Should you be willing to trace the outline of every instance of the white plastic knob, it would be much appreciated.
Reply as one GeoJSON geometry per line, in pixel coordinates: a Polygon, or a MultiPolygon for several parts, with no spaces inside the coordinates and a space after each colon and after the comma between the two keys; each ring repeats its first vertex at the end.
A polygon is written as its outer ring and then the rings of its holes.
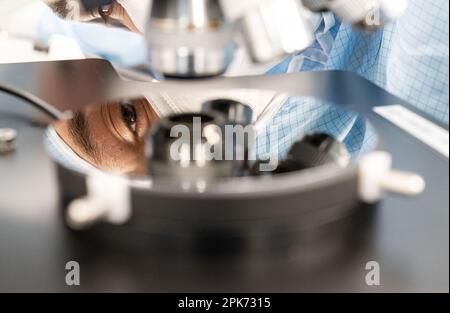
{"type": "Polygon", "coordinates": [[[127,222],[131,214],[131,207],[129,183],[125,178],[118,176],[101,173],[95,173],[87,177],[87,185],[88,195],[82,198],[76,199],[69,204],[66,215],[66,220],[69,226],[74,229],[82,229],[102,220],[115,224],[121,224],[127,222]]]}
{"type": "Polygon", "coordinates": [[[424,180],[420,175],[413,173],[393,170],[391,169],[392,161],[391,157],[387,152],[377,151],[364,156],[362,159],[359,166],[359,191],[361,200],[362,200],[368,203],[374,203],[382,199],[385,192],[391,192],[409,196],[420,195],[424,190],[426,185],[424,180]]]}

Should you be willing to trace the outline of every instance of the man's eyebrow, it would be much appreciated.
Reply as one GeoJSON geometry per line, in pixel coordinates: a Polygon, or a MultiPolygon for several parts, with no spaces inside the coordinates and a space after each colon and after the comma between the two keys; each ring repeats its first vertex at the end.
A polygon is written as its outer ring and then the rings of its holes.
{"type": "Polygon", "coordinates": [[[99,157],[98,150],[96,146],[93,141],[93,137],[88,127],[88,124],[84,113],[77,112],[69,121],[68,128],[70,133],[73,137],[76,143],[80,145],[83,151],[90,156],[96,161],[99,161],[99,157]]]}

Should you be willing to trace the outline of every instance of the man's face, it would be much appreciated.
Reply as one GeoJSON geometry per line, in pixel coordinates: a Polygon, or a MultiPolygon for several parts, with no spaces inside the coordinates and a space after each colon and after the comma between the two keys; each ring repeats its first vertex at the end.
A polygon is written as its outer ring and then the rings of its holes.
{"type": "Polygon", "coordinates": [[[145,156],[145,138],[151,124],[158,118],[148,102],[144,99],[134,100],[93,106],[81,112],[76,113],[71,120],[57,122],[54,126],[56,132],[77,155],[99,169],[133,175],[148,175],[147,162],[145,156]]]}
{"type": "MultiPolygon", "coordinates": [[[[56,132],[77,155],[99,169],[127,174],[144,175],[148,173],[147,164],[144,153],[145,145],[145,137],[152,123],[158,118],[146,99],[136,99],[135,100],[104,104],[93,106],[81,112],[77,112],[71,120],[57,122],[54,126],[56,132]]],[[[111,5],[98,9],[87,11],[83,8],[80,0],[44,0],[58,16],[64,19],[84,21],[102,20],[106,23],[118,23],[134,32],[139,32],[126,10],[114,0],[111,5]]]]}
{"type": "Polygon", "coordinates": [[[99,19],[103,19],[105,23],[116,22],[127,28],[131,31],[139,33],[140,32],[130,17],[127,11],[123,7],[123,6],[115,1],[112,1],[112,4],[101,9],[97,9],[86,11],[83,7],[80,0],[45,0],[46,2],[58,16],[65,19],[82,21],[86,22],[99,19]]]}

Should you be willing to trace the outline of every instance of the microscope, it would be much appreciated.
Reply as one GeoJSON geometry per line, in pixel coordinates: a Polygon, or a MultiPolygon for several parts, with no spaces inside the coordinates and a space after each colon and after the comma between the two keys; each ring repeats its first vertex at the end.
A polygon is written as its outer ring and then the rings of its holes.
{"type": "MultiPolygon", "coordinates": [[[[46,275],[49,290],[67,291],[72,288],[61,283],[60,272],[52,272],[51,265],[79,259],[86,273],[81,290],[113,290],[106,277],[129,290],[187,291],[250,291],[371,290],[362,279],[367,261],[380,260],[393,277],[377,290],[412,290],[445,286],[446,282],[429,268],[431,261],[411,265],[414,284],[394,275],[399,258],[406,262],[396,251],[398,247],[408,249],[410,258],[421,259],[422,254],[414,249],[414,242],[435,242],[426,249],[435,258],[442,258],[449,240],[440,234],[448,215],[448,181],[448,157],[415,137],[411,124],[442,130],[447,127],[418,111],[408,103],[355,74],[340,71],[295,73],[257,76],[226,76],[238,48],[244,49],[253,64],[269,64],[314,45],[313,23],[318,23],[317,14],[327,12],[358,30],[372,32],[399,18],[407,7],[407,0],[154,0],[150,3],[144,35],[148,50],[147,78],[120,70],[105,60],[94,59],[39,62],[0,65],[0,90],[25,101],[32,100],[52,130],[41,130],[39,134],[57,142],[45,150],[29,131],[37,125],[29,122],[0,133],[0,190],[24,190],[24,184],[29,185],[29,197],[45,204],[46,210],[36,214],[40,222],[31,228],[27,210],[31,203],[14,202],[14,192],[2,193],[0,201],[0,232],[5,232],[19,247],[10,257],[29,255],[22,247],[33,245],[40,255],[39,272],[26,282],[28,288],[39,288],[39,274],[46,275]],[[354,159],[341,141],[325,132],[310,132],[292,142],[286,154],[273,157],[279,164],[272,168],[272,158],[263,159],[254,153],[256,106],[232,97],[236,91],[260,90],[324,101],[358,113],[366,119],[365,128],[374,128],[377,139],[372,150],[354,159]],[[84,125],[99,123],[93,116],[108,116],[116,132],[121,126],[113,120],[116,115],[128,121],[141,143],[130,158],[129,144],[115,149],[104,134],[91,129],[90,137],[98,136],[99,159],[122,153],[107,164],[138,164],[131,169],[120,173],[96,165],[96,156],[81,161],[84,170],[67,165],[75,158],[89,154],[81,149],[62,155],[54,150],[71,150],[72,144],[89,148],[89,143],[61,139],[62,134],[73,135],[74,129],[82,133],[84,125]],[[152,116],[138,98],[144,95],[183,95],[185,99],[211,91],[219,91],[220,96],[200,100],[196,110],[154,117],[145,132],[135,118],[140,113],[152,116]],[[431,202],[434,208],[429,213],[441,223],[439,229],[426,226],[430,235],[423,235],[424,210],[431,202]],[[17,173],[14,169],[32,156],[33,169],[17,173]],[[241,130],[244,135],[240,141],[237,132],[232,132],[230,146],[226,137],[228,129],[241,130]],[[394,123],[402,115],[410,124],[394,123]],[[186,133],[189,141],[181,141],[186,133]]],[[[108,16],[112,0],[80,0],[80,9],[108,16]]],[[[12,244],[0,235],[0,255],[12,244]]],[[[0,257],[0,278],[10,266],[0,257]]],[[[0,103],[16,103],[9,97],[0,97],[0,103]]],[[[0,291],[9,281],[0,280],[0,291]]],[[[16,283],[18,290],[25,285],[22,281],[16,283]]]]}
{"type": "MultiPolygon", "coordinates": [[[[268,0],[186,0],[153,0],[150,10],[145,34],[149,49],[150,66],[153,72],[170,77],[194,78],[220,75],[225,71],[233,59],[236,35],[241,38],[240,44],[244,45],[253,62],[260,63],[268,62],[307,48],[313,43],[313,34],[308,20],[312,13],[330,11],[334,13],[344,22],[367,29],[376,29],[401,16],[407,6],[406,0],[393,1],[379,0],[337,1],[329,0],[286,0],[282,1],[268,0]]],[[[92,9],[95,1],[84,1],[92,9]]],[[[99,8],[107,11],[107,5],[99,8]]]]}

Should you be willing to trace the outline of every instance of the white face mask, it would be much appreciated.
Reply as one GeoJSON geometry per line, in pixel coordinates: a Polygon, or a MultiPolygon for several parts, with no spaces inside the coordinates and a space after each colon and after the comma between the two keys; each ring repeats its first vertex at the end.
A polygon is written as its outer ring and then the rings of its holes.
{"type": "Polygon", "coordinates": [[[141,33],[144,33],[147,19],[151,6],[152,0],[116,0],[127,12],[134,24],[141,33]]]}

